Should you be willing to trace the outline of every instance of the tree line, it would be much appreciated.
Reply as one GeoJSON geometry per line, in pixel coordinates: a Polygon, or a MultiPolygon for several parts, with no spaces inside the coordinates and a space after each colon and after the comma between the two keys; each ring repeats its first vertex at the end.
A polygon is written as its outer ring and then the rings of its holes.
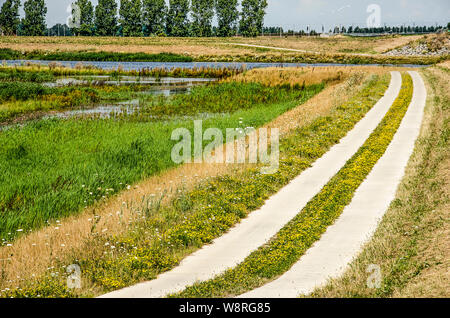
{"type": "Polygon", "coordinates": [[[312,36],[316,36],[322,33],[335,34],[404,34],[433,33],[438,32],[445,29],[450,30],[450,22],[446,27],[438,25],[434,26],[397,26],[393,27],[387,26],[376,28],[359,27],[359,26],[353,27],[355,26],[344,27],[346,26],[339,27],[337,26],[333,29],[329,29],[328,33],[323,26],[321,33],[320,33],[313,29],[309,29],[296,31],[291,29],[287,30],[281,27],[263,27],[263,35],[281,35],[285,36],[294,35],[303,36],[307,35],[312,36]]]}
{"type": "Polygon", "coordinates": [[[2,35],[17,35],[40,36],[54,32],[60,32],[60,26],[64,33],[69,32],[74,35],[93,36],[197,36],[201,37],[214,36],[228,37],[238,33],[245,36],[256,36],[262,33],[267,0],[242,0],[240,4],[242,9],[238,10],[238,0],[169,0],[169,5],[163,0],[120,0],[118,4],[115,0],[99,0],[95,8],[90,0],[76,0],[72,5],[72,17],[69,31],[65,25],[57,25],[47,30],[46,21],[47,8],[44,0],[25,0],[24,5],[25,16],[21,20],[19,14],[20,0],[5,0],[0,11],[0,27],[2,35]],[[218,25],[213,27],[213,19],[216,15],[218,25]]]}
{"type": "Polygon", "coordinates": [[[375,33],[379,34],[384,33],[402,34],[413,33],[433,33],[445,28],[446,27],[440,26],[397,26],[393,27],[387,26],[376,28],[369,28],[365,27],[361,28],[358,26],[355,27],[351,26],[347,28],[343,27],[340,30],[338,26],[334,29],[333,33],[354,33],[358,34],[361,33],[368,34],[375,33]]]}

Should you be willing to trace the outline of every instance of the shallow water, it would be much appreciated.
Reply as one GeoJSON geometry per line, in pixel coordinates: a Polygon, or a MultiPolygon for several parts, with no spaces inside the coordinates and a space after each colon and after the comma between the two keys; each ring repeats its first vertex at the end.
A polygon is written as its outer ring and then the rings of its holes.
{"type": "Polygon", "coordinates": [[[131,100],[108,104],[99,104],[91,108],[74,109],[60,112],[55,112],[50,114],[43,117],[43,119],[56,118],[66,118],[88,116],[98,116],[101,118],[107,118],[114,117],[114,115],[127,114],[131,114],[135,112],[139,107],[139,99],[135,99],[131,100]]]}
{"type": "Polygon", "coordinates": [[[205,84],[216,81],[218,80],[214,78],[184,78],[162,77],[161,78],[147,77],[121,76],[117,79],[107,76],[96,75],[94,76],[78,76],[58,78],[55,82],[49,82],[42,84],[51,87],[57,87],[73,85],[101,84],[104,85],[128,85],[132,84],[153,85],[155,86],[155,90],[163,90],[167,87],[176,86],[191,87],[197,85],[205,84]]]}
{"type": "MultiPolygon", "coordinates": [[[[62,77],[52,82],[42,84],[50,87],[60,87],[72,85],[98,84],[105,85],[122,85],[141,84],[150,86],[147,91],[138,92],[140,96],[151,95],[160,95],[169,96],[181,94],[188,94],[193,87],[207,84],[218,80],[213,78],[176,78],[170,77],[162,78],[144,77],[122,76],[117,79],[113,79],[109,76],[75,76],[73,77],[62,77]]],[[[53,111],[42,117],[41,120],[56,118],[61,118],[65,119],[70,118],[85,117],[112,118],[123,115],[130,115],[135,113],[139,113],[140,105],[139,98],[125,101],[98,104],[92,107],[74,109],[63,111],[53,111]]],[[[9,125],[0,126],[0,131],[20,126],[23,124],[13,124],[9,125]]]]}
{"type": "MultiPolygon", "coordinates": [[[[55,112],[44,117],[44,119],[53,118],[68,118],[73,117],[96,116],[103,118],[113,118],[119,115],[130,115],[140,111],[140,102],[138,98],[130,100],[119,102],[99,104],[91,108],[76,109],[60,112],[55,112]]],[[[139,94],[142,95],[163,95],[167,97],[169,96],[181,94],[188,94],[194,86],[203,85],[209,81],[204,81],[202,82],[186,82],[182,85],[170,86],[155,86],[148,90],[139,94]]]]}
{"type": "MultiPolygon", "coordinates": [[[[220,69],[221,68],[239,68],[244,67],[248,69],[272,67],[309,67],[344,66],[355,66],[382,65],[380,64],[348,64],[326,63],[317,63],[313,64],[299,63],[254,63],[232,62],[109,62],[87,61],[57,61],[59,63],[67,67],[74,67],[80,63],[97,67],[103,69],[116,69],[120,66],[124,70],[136,70],[160,68],[172,69],[175,68],[199,68],[203,67],[220,69]]],[[[5,63],[10,66],[19,65],[23,65],[28,62],[36,64],[47,65],[55,61],[35,60],[6,60],[5,63]]],[[[427,67],[423,65],[413,65],[406,64],[402,65],[395,65],[401,67],[427,67]]]]}

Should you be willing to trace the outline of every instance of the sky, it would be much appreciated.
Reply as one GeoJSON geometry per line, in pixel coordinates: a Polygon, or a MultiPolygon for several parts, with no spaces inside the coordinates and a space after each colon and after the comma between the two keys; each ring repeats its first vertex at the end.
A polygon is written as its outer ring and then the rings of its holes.
{"type": "MultiPolygon", "coordinates": [[[[390,26],[401,25],[436,25],[434,24],[445,25],[450,21],[450,0],[444,0],[323,0],[268,0],[268,7],[266,11],[265,26],[282,26],[285,30],[290,29],[296,30],[304,29],[308,26],[312,29],[321,30],[323,25],[326,31],[340,25],[348,26],[353,25],[366,26],[367,19],[371,13],[367,13],[367,9],[370,4],[378,4],[381,10],[381,25],[386,24],[390,26]]],[[[65,23],[68,17],[67,8],[73,0],[45,0],[48,8],[47,19],[48,27],[58,23],[65,23]]],[[[93,5],[97,5],[97,0],[92,0],[93,5]]],[[[0,0],[1,4],[5,1],[0,0]]]]}

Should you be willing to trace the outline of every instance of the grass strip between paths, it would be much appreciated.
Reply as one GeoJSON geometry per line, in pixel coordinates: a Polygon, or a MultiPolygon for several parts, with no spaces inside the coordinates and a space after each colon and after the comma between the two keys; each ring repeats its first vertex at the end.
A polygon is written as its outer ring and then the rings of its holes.
{"type": "Polygon", "coordinates": [[[137,211],[140,220],[145,220],[130,226],[130,232],[120,237],[112,237],[104,236],[89,244],[89,249],[83,257],[75,256],[71,259],[63,261],[65,265],[75,263],[81,266],[83,285],[82,289],[74,292],[67,289],[65,275],[56,276],[55,272],[64,273],[64,267],[52,269],[42,277],[20,288],[5,292],[0,296],[9,297],[56,297],[91,296],[122,288],[143,281],[154,279],[160,273],[175,267],[185,256],[223,234],[241,219],[264,204],[265,200],[282,188],[324,154],[353,128],[377,102],[383,95],[389,85],[389,75],[381,77],[373,76],[365,85],[364,89],[349,101],[333,109],[328,116],[320,117],[305,126],[298,128],[280,141],[280,167],[277,173],[272,175],[262,175],[258,167],[253,168],[231,175],[214,178],[201,184],[195,189],[187,193],[182,192],[171,204],[162,207],[156,202],[137,211]]]}
{"type": "Polygon", "coordinates": [[[244,262],[214,279],[191,286],[175,296],[182,297],[226,297],[240,294],[258,287],[286,272],[312,245],[340,215],[344,209],[351,201],[354,193],[370,172],[375,164],[383,155],[395,134],[411,102],[413,90],[412,80],[409,74],[404,74],[402,88],[400,94],[383,120],[360,149],[330,181],[306,206],[300,213],[267,244],[251,254],[244,262]]]}

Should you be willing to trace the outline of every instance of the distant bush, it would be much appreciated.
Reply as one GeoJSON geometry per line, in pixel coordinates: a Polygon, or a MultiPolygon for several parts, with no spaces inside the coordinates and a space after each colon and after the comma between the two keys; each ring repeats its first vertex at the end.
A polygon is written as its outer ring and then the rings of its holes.
{"type": "Polygon", "coordinates": [[[18,100],[26,100],[35,98],[43,95],[50,94],[50,89],[42,85],[34,83],[8,82],[6,83],[0,83],[0,100],[5,101],[13,99],[18,100]]]}
{"type": "Polygon", "coordinates": [[[12,81],[19,82],[17,81],[24,82],[33,82],[35,83],[50,82],[54,80],[54,75],[49,72],[29,72],[17,69],[18,68],[2,68],[0,71],[0,82],[12,81]]]}
{"type": "Polygon", "coordinates": [[[94,89],[88,88],[78,88],[74,87],[56,88],[47,87],[38,83],[16,82],[6,82],[4,83],[0,83],[0,101],[20,100],[23,101],[33,99],[43,99],[51,101],[60,101],[65,105],[77,105],[83,102],[93,102],[98,101],[97,93],[94,89]]]}
{"type": "Polygon", "coordinates": [[[7,48],[1,48],[0,51],[0,59],[5,60],[20,59],[22,56],[21,52],[17,51],[7,48]]]}

